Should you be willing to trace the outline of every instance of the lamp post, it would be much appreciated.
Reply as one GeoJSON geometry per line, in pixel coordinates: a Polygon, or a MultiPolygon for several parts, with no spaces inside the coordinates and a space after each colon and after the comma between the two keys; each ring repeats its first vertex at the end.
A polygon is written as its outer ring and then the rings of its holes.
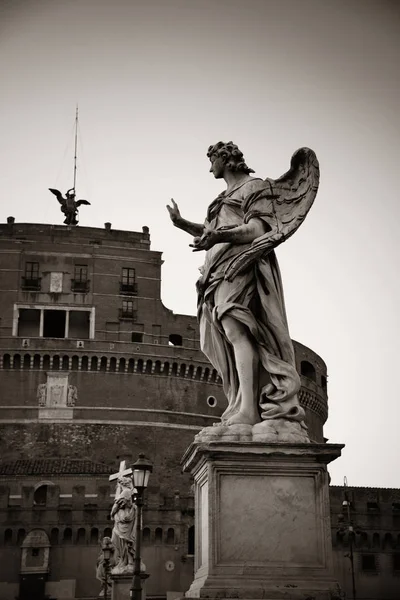
{"type": "Polygon", "coordinates": [[[150,475],[153,469],[152,463],[146,459],[144,454],[140,453],[137,461],[132,466],[133,476],[133,482],[136,492],[134,499],[137,509],[136,521],[135,542],[134,570],[131,590],[130,591],[131,598],[134,600],[142,600],[142,579],[141,566],[141,526],[142,518],[143,498],[144,490],[147,488],[150,475]]]}
{"type": "Polygon", "coordinates": [[[108,537],[104,537],[103,542],[102,549],[104,561],[104,576],[105,580],[104,587],[104,596],[105,600],[109,599],[108,598],[108,575],[111,556],[112,551],[111,546],[111,539],[108,537]]]}

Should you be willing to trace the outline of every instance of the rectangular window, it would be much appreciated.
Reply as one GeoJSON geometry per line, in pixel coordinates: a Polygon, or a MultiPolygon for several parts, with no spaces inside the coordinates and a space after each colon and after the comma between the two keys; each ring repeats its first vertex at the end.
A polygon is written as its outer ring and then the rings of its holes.
{"type": "Polygon", "coordinates": [[[25,278],[28,279],[38,279],[39,275],[39,263],[37,262],[26,262],[25,267],[25,278]]]}
{"type": "Polygon", "coordinates": [[[88,277],[88,267],[89,266],[85,265],[76,264],[74,268],[74,281],[76,282],[80,282],[82,283],[87,281],[88,277]]]}
{"type": "Polygon", "coordinates": [[[71,291],[75,293],[88,293],[89,289],[88,270],[88,266],[81,264],[76,264],[74,267],[74,277],[71,281],[71,291]]]}
{"type": "Polygon", "coordinates": [[[40,333],[40,310],[36,309],[19,309],[18,322],[18,336],[26,338],[33,337],[39,337],[40,333]]]}
{"type": "Polygon", "coordinates": [[[133,268],[123,268],[122,271],[122,283],[127,285],[131,285],[136,282],[135,281],[135,269],[133,268]]]}
{"type": "Polygon", "coordinates": [[[40,291],[41,287],[40,282],[41,284],[41,279],[39,276],[39,262],[25,262],[25,270],[24,275],[22,278],[22,289],[33,291],[40,291]]]}
{"type": "Polygon", "coordinates": [[[122,304],[122,308],[120,308],[119,313],[119,318],[122,319],[127,319],[132,320],[136,322],[137,314],[136,305],[136,301],[132,299],[133,300],[123,300],[122,304]]]}
{"type": "Polygon", "coordinates": [[[376,556],[373,554],[363,554],[361,557],[361,566],[363,571],[370,572],[376,572],[376,556]]]}
{"type": "Polygon", "coordinates": [[[122,312],[124,316],[132,316],[133,314],[133,301],[128,300],[124,300],[122,304],[122,312]]]}
{"type": "Polygon", "coordinates": [[[133,331],[131,334],[131,340],[132,342],[141,343],[143,342],[143,334],[144,333],[140,332],[133,331]]]}
{"type": "Polygon", "coordinates": [[[135,280],[136,276],[134,268],[122,268],[122,276],[120,284],[120,293],[128,295],[137,295],[137,285],[135,280]]]}
{"type": "Polygon", "coordinates": [[[395,553],[392,555],[393,567],[393,571],[396,573],[400,573],[400,553],[395,553]]]}

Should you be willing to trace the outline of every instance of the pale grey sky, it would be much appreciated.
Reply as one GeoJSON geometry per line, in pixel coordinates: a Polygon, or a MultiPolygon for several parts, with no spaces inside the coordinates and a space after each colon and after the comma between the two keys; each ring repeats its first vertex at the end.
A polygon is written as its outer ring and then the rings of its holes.
{"type": "Polygon", "coordinates": [[[321,185],[315,204],[301,229],[278,250],[292,337],[313,348],[328,364],[330,415],[324,431],[330,441],[347,444],[342,457],[331,466],[332,483],[341,484],[345,474],[350,485],[400,487],[398,460],[400,450],[398,394],[399,350],[399,210],[397,177],[399,148],[400,3],[393,0],[74,0],[3,0],[0,5],[1,140],[2,190],[1,221],[11,214],[20,222],[62,223],[58,204],[47,188],[67,189],[72,186],[73,125],[76,102],[80,109],[80,141],[77,188],[79,197],[87,198],[93,205],[80,210],[80,225],[99,227],[110,220],[114,228],[140,230],[143,224],[150,227],[153,249],[164,251],[163,302],[176,312],[195,314],[196,300],[194,286],[202,256],[189,251],[190,237],[172,227],[164,206],[172,196],[189,219],[202,222],[207,206],[222,188],[208,172],[207,148],[212,142],[232,140],[239,145],[258,177],[277,177],[287,170],[292,152],[305,144],[316,151],[321,167],[321,185]]]}

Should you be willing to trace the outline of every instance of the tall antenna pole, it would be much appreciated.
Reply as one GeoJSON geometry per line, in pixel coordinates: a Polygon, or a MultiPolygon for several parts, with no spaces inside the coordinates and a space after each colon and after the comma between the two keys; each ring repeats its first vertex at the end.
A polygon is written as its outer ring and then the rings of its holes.
{"type": "Polygon", "coordinates": [[[74,156],[74,171],[73,186],[73,190],[75,197],[76,195],[76,184],[77,164],[77,144],[78,124],[78,104],[76,107],[75,128],[75,135],[74,156]]]}

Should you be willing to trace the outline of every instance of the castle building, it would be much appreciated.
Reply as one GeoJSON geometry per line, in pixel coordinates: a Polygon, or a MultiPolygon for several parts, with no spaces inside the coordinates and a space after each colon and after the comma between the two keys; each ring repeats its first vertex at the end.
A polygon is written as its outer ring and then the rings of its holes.
{"type": "MultiPolygon", "coordinates": [[[[119,460],[135,461],[141,451],[155,464],[146,497],[143,527],[143,559],[150,577],[147,583],[147,596],[154,599],[172,598],[188,589],[193,578],[194,526],[194,503],[189,476],[181,472],[180,460],[197,431],[216,422],[226,406],[220,378],[200,350],[198,325],[195,316],[175,314],[161,303],[161,253],[150,249],[150,238],[147,226],[140,232],[116,231],[107,223],[105,229],[17,223],[10,217],[0,228],[0,600],[86,599],[99,597],[100,584],[95,575],[101,539],[111,533],[110,509],[116,486],[108,477],[118,471],[119,460]]],[[[332,536],[337,577],[352,598],[352,573],[365,598],[394,599],[400,597],[400,490],[349,489],[351,510],[343,511],[343,488],[331,487],[332,536]],[[350,542],[353,568],[347,556],[350,542]],[[355,523],[354,537],[348,529],[355,523]]],[[[314,352],[300,343],[294,342],[297,366],[302,382],[300,397],[312,441],[324,443],[323,426],[328,416],[326,363],[314,352]]]]}

